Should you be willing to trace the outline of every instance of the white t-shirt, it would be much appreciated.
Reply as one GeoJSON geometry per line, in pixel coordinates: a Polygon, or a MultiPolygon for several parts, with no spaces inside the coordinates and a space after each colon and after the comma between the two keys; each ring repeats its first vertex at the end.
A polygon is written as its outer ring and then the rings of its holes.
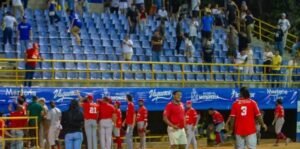
{"type": "Polygon", "coordinates": [[[22,6],[22,4],[21,0],[12,0],[12,5],[15,6],[22,6]]]}
{"type": "MultiPolygon", "coordinates": [[[[236,64],[244,64],[247,58],[247,55],[243,55],[243,56],[239,53],[238,52],[237,57],[235,63],[236,64]]],[[[241,66],[237,67],[234,68],[236,69],[243,70],[243,67],[241,66]]]]}
{"type": "Polygon", "coordinates": [[[194,20],[196,21],[191,22],[190,27],[190,36],[197,36],[197,29],[199,26],[199,25],[198,21],[194,20]]]}
{"type": "Polygon", "coordinates": [[[272,60],[273,54],[270,50],[269,52],[264,52],[263,57],[264,62],[265,61],[270,60],[272,60]]]}
{"type": "Polygon", "coordinates": [[[280,28],[282,29],[283,32],[289,31],[288,30],[290,27],[290,23],[288,19],[279,19],[278,24],[279,26],[280,24],[280,28]]]}
{"type": "Polygon", "coordinates": [[[133,53],[133,47],[132,49],[133,44],[132,40],[128,39],[130,40],[126,41],[124,40],[122,45],[123,47],[123,53],[133,53]]]}
{"type": "Polygon", "coordinates": [[[47,119],[50,120],[50,126],[57,127],[61,126],[60,125],[60,120],[62,115],[60,110],[59,109],[55,107],[56,108],[52,108],[47,114],[47,119]]]}
{"type": "Polygon", "coordinates": [[[199,7],[201,2],[200,0],[192,0],[192,10],[194,10],[199,11],[199,7]]]}
{"type": "Polygon", "coordinates": [[[221,13],[221,11],[217,8],[213,8],[212,10],[212,14],[215,15],[220,15],[221,13]]]}
{"type": "Polygon", "coordinates": [[[158,14],[160,17],[165,18],[169,15],[168,14],[166,10],[159,9],[158,14]]]}
{"type": "Polygon", "coordinates": [[[111,5],[111,6],[115,8],[118,7],[119,7],[120,2],[118,1],[120,0],[112,0],[111,5]]]}
{"type": "Polygon", "coordinates": [[[15,17],[11,16],[5,16],[3,20],[4,20],[4,23],[6,27],[10,28],[14,28],[14,24],[18,22],[16,21],[15,17]]]}
{"type": "Polygon", "coordinates": [[[144,4],[144,0],[136,0],[135,3],[136,4],[144,4]]]}

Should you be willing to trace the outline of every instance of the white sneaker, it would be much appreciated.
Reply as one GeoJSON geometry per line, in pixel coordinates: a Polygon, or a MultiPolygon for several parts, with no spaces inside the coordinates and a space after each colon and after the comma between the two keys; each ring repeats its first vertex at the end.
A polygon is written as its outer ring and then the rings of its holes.
{"type": "Polygon", "coordinates": [[[286,138],[285,143],[285,145],[288,145],[290,143],[291,139],[290,138],[286,138]]]}

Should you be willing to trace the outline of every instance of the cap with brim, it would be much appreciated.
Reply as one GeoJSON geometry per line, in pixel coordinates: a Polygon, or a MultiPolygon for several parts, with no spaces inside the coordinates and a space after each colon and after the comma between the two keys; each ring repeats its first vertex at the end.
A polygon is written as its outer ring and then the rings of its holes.
{"type": "Polygon", "coordinates": [[[193,101],[189,100],[185,103],[188,105],[192,104],[192,102],[193,101]]]}

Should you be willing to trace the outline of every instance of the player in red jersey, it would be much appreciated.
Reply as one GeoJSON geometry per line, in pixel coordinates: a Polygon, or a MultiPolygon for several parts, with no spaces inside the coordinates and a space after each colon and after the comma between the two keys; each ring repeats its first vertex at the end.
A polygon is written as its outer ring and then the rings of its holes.
{"type": "Polygon", "coordinates": [[[123,122],[123,126],[127,125],[126,134],[126,138],[127,148],[129,149],[133,149],[133,130],[135,123],[136,118],[133,100],[133,97],[130,95],[126,95],[126,97],[128,104],[127,108],[125,121],[123,122]]]}
{"type": "Polygon", "coordinates": [[[146,131],[148,124],[148,111],[146,107],[144,105],[144,100],[142,99],[140,99],[138,100],[139,108],[137,112],[137,128],[140,139],[140,144],[139,149],[145,149],[146,147],[146,131]]]}
{"type": "MultiPolygon", "coordinates": [[[[22,106],[20,105],[18,105],[16,109],[16,111],[10,113],[10,117],[12,117],[12,118],[10,121],[10,128],[23,128],[27,126],[28,119],[26,118],[26,114],[22,106]],[[24,119],[14,119],[13,117],[24,117],[24,119]]],[[[14,129],[12,130],[11,131],[11,135],[15,136],[13,137],[19,139],[24,137],[24,131],[21,129],[14,129]]],[[[11,148],[15,148],[19,149],[23,148],[23,140],[15,140],[11,142],[11,148]]]]}
{"type": "Polygon", "coordinates": [[[282,105],[282,99],[277,99],[276,102],[276,107],[274,113],[274,119],[272,123],[272,125],[275,125],[275,132],[277,136],[276,138],[276,142],[275,142],[274,146],[278,146],[279,140],[281,139],[285,140],[286,146],[289,143],[290,139],[285,136],[281,131],[285,121],[284,118],[285,114],[284,109],[282,105]]]}
{"type": "Polygon", "coordinates": [[[187,144],[186,149],[189,149],[189,145],[192,144],[193,144],[193,149],[197,149],[197,141],[195,136],[195,132],[197,128],[198,115],[196,110],[192,107],[192,103],[191,101],[187,101],[186,103],[186,107],[187,109],[185,113],[186,126],[187,134],[187,144]]]}
{"type": "Polygon", "coordinates": [[[246,146],[251,149],[256,149],[257,142],[256,129],[256,117],[260,124],[265,130],[266,132],[267,128],[267,127],[264,122],[256,102],[254,100],[250,99],[250,94],[247,87],[242,87],[240,90],[240,98],[233,103],[231,110],[230,116],[227,122],[227,126],[229,122],[230,123],[234,125],[234,131],[236,139],[236,149],[244,149],[246,146]]]}
{"type": "Polygon", "coordinates": [[[116,138],[117,148],[117,149],[121,149],[122,147],[121,133],[122,121],[122,113],[120,109],[120,102],[118,101],[116,101],[114,105],[115,106],[115,110],[116,120],[114,126],[114,130],[113,130],[115,138],[116,138]]]}
{"type": "Polygon", "coordinates": [[[85,98],[81,98],[80,95],[80,93],[78,92],[82,108],[83,108],[84,122],[85,133],[86,133],[88,149],[97,149],[97,128],[98,110],[98,104],[94,103],[93,100],[94,100],[93,96],[89,94],[85,98]]]}
{"type": "Polygon", "coordinates": [[[167,130],[171,147],[173,149],[185,149],[187,142],[187,140],[185,130],[185,115],[184,106],[182,102],[181,101],[182,93],[179,91],[174,91],[173,94],[173,100],[167,104],[163,114],[163,119],[164,121],[168,126],[167,130]]]}
{"type": "Polygon", "coordinates": [[[211,115],[213,120],[213,122],[215,126],[216,143],[217,144],[223,143],[223,137],[222,130],[223,130],[225,126],[224,119],[221,113],[216,110],[215,110],[212,108],[211,107],[208,111],[209,115],[211,115]]]}

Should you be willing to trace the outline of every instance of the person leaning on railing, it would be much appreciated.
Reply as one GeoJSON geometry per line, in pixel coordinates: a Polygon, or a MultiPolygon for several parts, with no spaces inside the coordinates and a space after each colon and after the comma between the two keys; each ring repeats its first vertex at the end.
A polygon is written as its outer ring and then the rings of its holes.
{"type": "Polygon", "coordinates": [[[275,54],[272,59],[272,82],[273,82],[271,86],[273,87],[277,87],[277,88],[281,85],[279,84],[280,78],[280,74],[281,66],[280,66],[282,62],[282,58],[281,55],[280,56],[278,49],[277,51],[276,49],[275,54]],[[276,80],[279,83],[275,83],[276,80]]]}
{"type": "Polygon", "coordinates": [[[263,65],[267,65],[263,67],[265,68],[264,69],[263,71],[266,76],[266,78],[269,82],[271,78],[270,75],[267,74],[270,74],[272,70],[270,66],[272,64],[272,60],[273,56],[274,56],[272,51],[271,50],[269,45],[266,45],[264,49],[263,58],[263,65]]]}

